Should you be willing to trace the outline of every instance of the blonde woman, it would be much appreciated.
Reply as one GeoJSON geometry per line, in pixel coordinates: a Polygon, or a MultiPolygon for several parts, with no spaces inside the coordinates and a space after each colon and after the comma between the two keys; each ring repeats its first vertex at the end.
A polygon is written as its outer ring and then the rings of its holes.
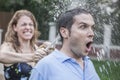
{"type": "Polygon", "coordinates": [[[1,45],[0,50],[0,54],[6,54],[6,58],[8,59],[5,59],[1,62],[10,63],[8,64],[4,64],[5,79],[8,80],[28,80],[32,68],[35,64],[36,60],[37,61],[46,55],[47,53],[43,48],[38,50],[40,52],[36,54],[35,52],[38,47],[35,44],[36,41],[39,35],[38,29],[37,27],[37,23],[35,18],[31,12],[27,10],[18,10],[14,15],[9,23],[7,31],[5,35],[5,40],[3,44],[1,45]]]}

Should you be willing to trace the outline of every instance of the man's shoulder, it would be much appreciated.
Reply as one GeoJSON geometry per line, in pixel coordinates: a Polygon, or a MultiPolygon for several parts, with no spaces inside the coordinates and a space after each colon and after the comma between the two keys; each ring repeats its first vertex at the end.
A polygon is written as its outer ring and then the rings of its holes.
{"type": "Polygon", "coordinates": [[[55,62],[56,64],[56,60],[57,61],[55,57],[53,56],[54,52],[52,52],[52,53],[48,55],[40,60],[39,61],[36,65],[35,68],[38,70],[44,70],[42,69],[46,70],[50,68],[51,66],[52,68],[55,62]]]}
{"type": "Polygon", "coordinates": [[[55,51],[53,51],[53,52],[46,56],[40,60],[39,61],[38,63],[40,64],[43,63],[51,63],[55,60],[54,53],[55,55],[55,51]]]}

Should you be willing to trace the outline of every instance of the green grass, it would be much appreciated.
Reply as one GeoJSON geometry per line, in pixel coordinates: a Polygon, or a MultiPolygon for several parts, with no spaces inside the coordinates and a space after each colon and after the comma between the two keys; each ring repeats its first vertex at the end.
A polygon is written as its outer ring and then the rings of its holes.
{"type": "Polygon", "coordinates": [[[113,61],[109,61],[105,60],[107,61],[102,61],[92,60],[96,70],[101,80],[120,80],[120,61],[117,62],[113,61]]]}

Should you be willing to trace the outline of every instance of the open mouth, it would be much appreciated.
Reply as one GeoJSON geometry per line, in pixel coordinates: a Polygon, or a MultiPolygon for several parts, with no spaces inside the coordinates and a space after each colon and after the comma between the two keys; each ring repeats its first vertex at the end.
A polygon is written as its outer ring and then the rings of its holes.
{"type": "Polygon", "coordinates": [[[90,48],[93,42],[91,41],[87,43],[86,46],[88,49],[90,48]]]}

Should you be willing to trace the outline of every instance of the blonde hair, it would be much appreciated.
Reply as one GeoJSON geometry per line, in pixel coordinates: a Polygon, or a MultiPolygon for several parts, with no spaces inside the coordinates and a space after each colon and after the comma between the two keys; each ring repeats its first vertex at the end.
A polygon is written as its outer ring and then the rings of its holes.
{"type": "Polygon", "coordinates": [[[9,42],[12,43],[13,48],[16,50],[18,50],[18,48],[20,45],[19,40],[18,42],[18,37],[15,31],[14,30],[13,26],[16,25],[17,25],[17,23],[21,16],[25,16],[23,15],[30,17],[34,24],[34,28],[35,32],[34,30],[34,35],[30,41],[30,45],[33,46],[34,46],[35,43],[37,39],[40,34],[40,32],[38,32],[38,25],[36,20],[34,16],[30,11],[26,10],[19,10],[17,11],[16,11],[8,25],[7,31],[5,35],[5,42],[9,42]]]}

